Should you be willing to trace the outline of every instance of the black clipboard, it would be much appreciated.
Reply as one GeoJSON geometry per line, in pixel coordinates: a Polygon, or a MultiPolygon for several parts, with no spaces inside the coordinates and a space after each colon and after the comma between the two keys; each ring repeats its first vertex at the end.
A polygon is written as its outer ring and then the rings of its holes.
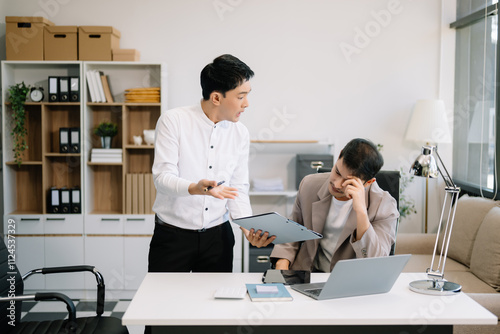
{"type": "Polygon", "coordinates": [[[285,243],[317,239],[321,239],[323,236],[319,233],[308,229],[302,225],[287,218],[275,212],[269,212],[271,213],[266,213],[232,220],[232,222],[241,226],[249,230],[252,228],[256,231],[260,229],[264,232],[269,232],[269,236],[275,235],[277,237],[272,243],[277,244],[285,243]]]}

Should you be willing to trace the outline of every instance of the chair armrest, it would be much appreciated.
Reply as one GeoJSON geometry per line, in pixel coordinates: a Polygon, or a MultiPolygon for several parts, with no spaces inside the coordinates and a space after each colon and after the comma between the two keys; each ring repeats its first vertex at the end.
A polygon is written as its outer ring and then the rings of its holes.
{"type": "Polygon", "coordinates": [[[80,265],[76,266],[50,267],[36,269],[32,270],[27,273],[22,277],[23,281],[30,277],[31,275],[36,274],[54,274],[61,273],[82,272],[87,271],[93,273],[96,279],[97,283],[97,304],[96,311],[97,315],[102,315],[104,311],[105,295],[105,289],[104,278],[100,273],[94,266],[84,265],[80,265]]]}
{"type": "Polygon", "coordinates": [[[398,233],[397,237],[395,254],[426,254],[431,255],[433,252],[437,234],[433,233],[426,234],[422,233],[398,233]]]}
{"type": "Polygon", "coordinates": [[[69,321],[71,324],[75,324],[76,316],[76,308],[72,300],[67,296],[63,294],[55,292],[45,292],[43,293],[36,293],[32,295],[22,295],[7,297],[0,297],[0,302],[11,301],[19,301],[32,300],[39,301],[48,300],[52,300],[56,299],[65,303],[67,308],[69,321]]]}

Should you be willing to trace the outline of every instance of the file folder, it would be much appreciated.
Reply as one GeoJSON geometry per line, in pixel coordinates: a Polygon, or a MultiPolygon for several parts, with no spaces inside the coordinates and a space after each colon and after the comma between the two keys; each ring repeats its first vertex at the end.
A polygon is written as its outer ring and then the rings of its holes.
{"type": "Polygon", "coordinates": [[[59,213],[60,211],[60,206],[59,195],[60,197],[59,191],[60,190],[55,187],[51,187],[48,192],[47,209],[48,213],[59,213]]]}
{"type": "Polygon", "coordinates": [[[80,100],[80,81],[79,77],[70,77],[70,102],[79,102],[80,100]]]}
{"type": "Polygon", "coordinates": [[[69,128],[60,128],[59,131],[59,145],[60,149],[59,152],[62,153],[69,153],[69,143],[70,145],[69,138],[69,128]]]}
{"type": "Polygon", "coordinates": [[[71,206],[71,202],[70,195],[71,197],[70,190],[65,187],[64,187],[60,189],[60,205],[61,209],[60,212],[64,214],[66,214],[70,213],[71,206]]]}
{"type": "Polygon", "coordinates": [[[48,78],[49,86],[49,102],[59,102],[59,82],[58,77],[50,77],[48,78]]]}
{"type": "Polygon", "coordinates": [[[70,190],[71,192],[71,199],[70,197],[71,203],[71,213],[76,214],[81,213],[81,192],[79,187],[74,187],[70,190]]]}
{"type": "Polygon", "coordinates": [[[275,235],[277,237],[273,242],[273,244],[277,244],[293,242],[316,239],[321,239],[323,236],[319,233],[308,229],[302,225],[287,218],[275,212],[272,212],[246,217],[231,220],[232,222],[241,226],[248,230],[252,228],[256,231],[260,229],[263,232],[269,232],[269,236],[275,235]]]}
{"type": "Polygon", "coordinates": [[[80,128],[73,127],[75,128],[69,128],[69,143],[70,141],[69,148],[69,152],[72,153],[80,153],[80,128]]]}
{"type": "Polygon", "coordinates": [[[68,77],[59,77],[59,101],[62,102],[69,102],[69,81],[68,77]]]}

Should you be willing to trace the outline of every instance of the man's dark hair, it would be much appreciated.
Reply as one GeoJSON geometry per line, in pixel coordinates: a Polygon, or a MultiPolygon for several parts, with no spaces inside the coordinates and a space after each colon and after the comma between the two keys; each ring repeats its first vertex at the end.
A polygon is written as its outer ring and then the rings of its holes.
{"type": "Polygon", "coordinates": [[[357,138],[352,140],[344,147],[339,156],[339,159],[343,157],[343,164],[352,172],[354,176],[358,177],[364,181],[367,181],[371,179],[379,172],[383,165],[384,161],[382,156],[375,145],[370,141],[366,139],[357,138]]]}
{"type": "Polygon", "coordinates": [[[228,54],[224,54],[214,59],[213,62],[205,66],[201,72],[200,79],[202,90],[203,99],[207,101],[210,97],[210,94],[215,91],[220,92],[225,98],[225,93],[237,87],[254,76],[254,72],[243,62],[234,56],[228,54]]]}

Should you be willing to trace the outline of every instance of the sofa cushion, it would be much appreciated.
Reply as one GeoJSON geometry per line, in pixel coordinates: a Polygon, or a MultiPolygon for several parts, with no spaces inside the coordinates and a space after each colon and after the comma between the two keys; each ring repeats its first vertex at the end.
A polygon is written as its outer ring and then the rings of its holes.
{"type": "Polygon", "coordinates": [[[470,267],[472,250],[475,242],[477,232],[485,216],[493,207],[499,204],[492,200],[479,197],[470,197],[467,195],[463,195],[457,202],[455,219],[448,251],[448,257],[453,259],[469,267],[470,267]]]}
{"type": "Polygon", "coordinates": [[[485,217],[477,233],[472,253],[470,269],[477,276],[500,292],[500,207],[496,207],[491,209],[485,217]]]}
{"type": "Polygon", "coordinates": [[[497,294],[496,290],[488,284],[486,283],[471,272],[459,271],[449,271],[445,270],[444,278],[448,281],[456,283],[462,285],[462,291],[466,293],[490,293],[497,294]]]}
{"type": "MultiPolygon", "coordinates": [[[[412,254],[408,262],[404,268],[402,272],[423,272],[425,273],[428,268],[430,268],[432,257],[431,255],[421,254],[412,254]]],[[[458,262],[453,260],[448,257],[445,265],[445,277],[449,271],[460,271],[465,272],[469,271],[469,268],[458,262]]],[[[438,257],[435,258],[434,268],[436,269],[438,262],[438,257]]]]}

